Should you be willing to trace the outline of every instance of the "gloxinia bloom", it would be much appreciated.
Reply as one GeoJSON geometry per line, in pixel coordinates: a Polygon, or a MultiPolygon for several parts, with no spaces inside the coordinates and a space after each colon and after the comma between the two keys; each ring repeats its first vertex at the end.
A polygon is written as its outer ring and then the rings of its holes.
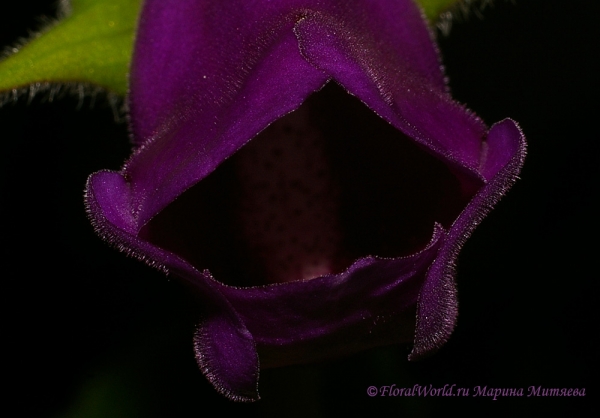
{"type": "Polygon", "coordinates": [[[409,0],[289,0],[267,1],[229,0],[146,0],[140,19],[130,79],[130,122],[136,150],[120,172],[103,171],[92,174],[87,184],[86,204],[97,233],[121,250],[181,279],[196,293],[203,315],[193,342],[199,366],[218,391],[235,400],[257,400],[258,366],[271,367],[316,361],[388,344],[413,342],[412,360],[436,350],[451,336],[457,314],[454,262],[466,238],[515,180],[525,156],[525,140],[516,123],[508,119],[489,127],[450,97],[432,36],[419,9],[409,0]]]}

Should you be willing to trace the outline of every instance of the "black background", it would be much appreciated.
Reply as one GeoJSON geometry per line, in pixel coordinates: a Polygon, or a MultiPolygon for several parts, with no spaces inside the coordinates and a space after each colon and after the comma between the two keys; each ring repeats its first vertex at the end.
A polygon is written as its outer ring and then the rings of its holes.
{"type": "MultiPolygon", "coordinates": [[[[0,108],[2,241],[1,262],[3,322],[2,415],[20,417],[194,417],[218,412],[254,416],[332,416],[355,415],[427,417],[455,412],[477,416],[582,416],[590,404],[597,404],[595,357],[597,281],[597,225],[598,95],[598,7],[595,1],[519,0],[516,4],[500,1],[477,17],[455,24],[449,37],[438,36],[454,97],[476,111],[489,124],[509,116],[519,122],[528,139],[529,151],[521,179],[475,232],[462,251],[458,266],[460,313],[457,329],[448,344],[433,357],[413,364],[406,361],[407,347],[388,347],[321,365],[263,371],[260,382],[261,401],[252,405],[230,403],[214,391],[196,367],[190,342],[195,321],[194,302],[177,283],[111,249],[95,235],[84,214],[83,190],[88,174],[102,168],[118,169],[129,153],[126,124],[114,122],[111,107],[100,97],[92,108],[88,97],[79,110],[77,98],[66,97],[52,104],[23,100],[0,108]],[[453,384],[472,389],[469,398],[368,398],[366,387],[394,384],[400,387],[453,384]],[[586,389],[586,398],[526,398],[528,386],[586,389]],[[494,388],[524,388],[524,398],[472,398],[475,386],[494,388]]],[[[52,0],[13,2],[0,12],[0,45],[9,45],[38,25],[36,17],[55,14],[52,0]]]]}

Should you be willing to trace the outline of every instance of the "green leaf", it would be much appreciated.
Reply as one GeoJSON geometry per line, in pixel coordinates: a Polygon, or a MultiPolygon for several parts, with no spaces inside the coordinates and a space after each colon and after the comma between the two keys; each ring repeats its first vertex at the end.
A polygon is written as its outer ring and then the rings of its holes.
{"type": "Polygon", "coordinates": [[[428,20],[433,23],[437,20],[441,13],[447,10],[454,4],[464,0],[415,0],[423,9],[428,20]]]}
{"type": "Polygon", "coordinates": [[[46,83],[90,83],[101,87],[113,93],[124,95],[127,90],[127,76],[133,48],[133,41],[141,0],[72,0],[67,17],[52,25],[20,48],[15,47],[10,55],[0,61],[0,91],[16,90],[46,83]]]}

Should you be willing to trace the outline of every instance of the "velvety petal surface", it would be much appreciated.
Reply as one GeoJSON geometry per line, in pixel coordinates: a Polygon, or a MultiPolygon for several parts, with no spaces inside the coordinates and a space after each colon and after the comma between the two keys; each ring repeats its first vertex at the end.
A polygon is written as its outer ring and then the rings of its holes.
{"type": "Polygon", "coordinates": [[[143,147],[126,166],[125,173],[131,184],[131,198],[139,228],[183,191],[210,173],[219,164],[276,119],[298,107],[310,95],[332,77],[398,129],[476,178],[480,141],[486,127],[467,111],[452,101],[446,90],[437,52],[419,10],[408,0],[390,2],[359,0],[349,7],[345,1],[303,0],[270,2],[181,0],[176,2],[147,0],[140,21],[131,77],[131,116],[133,137],[143,147]]]}
{"type": "Polygon", "coordinates": [[[242,317],[255,340],[261,356],[261,367],[269,367],[311,362],[347,354],[382,345],[412,342],[414,335],[414,322],[416,302],[430,265],[434,261],[443,240],[443,229],[437,225],[432,239],[428,246],[418,253],[407,257],[388,259],[369,257],[357,260],[344,272],[308,280],[276,285],[246,288],[235,288],[221,285],[221,290],[242,317]]]}
{"type": "Polygon", "coordinates": [[[524,157],[524,139],[515,123],[507,119],[488,131],[483,123],[449,96],[434,43],[418,9],[409,1],[358,0],[354,2],[331,0],[241,1],[147,0],[141,15],[131,75],[131,128],[137,149],[122,171],[93,173],[88,182],[86,201],[90,217],[100,235],[123,251],[180,278],[197,292],[205,314],[195,336],[195,350],[201,369],[220,392],[235,400],[257,399],[258,356],[265,367],[313,361],[384,344],[415,341],[412,359],[433,351],[446,341],[456,322],[457,307],[453,265],[465,239],[516,178],[524,157]],[[433,224],[430,243],[410,256],[395,258],[362,257],[340,273],[326,275],[309,280],[243,288],[227,286],[199,267],[145,239],[141,229],[178,196],[205,177],[272,123],[299,107],[312,94],[334,80],[378,115],[448,166],[461,184],[465,197],[475,196],[448,230],[433,224]]]}
{"type": "Polygon", "coordinates": [[[200,272],[176,255],[163,250],[139,238],[131,230],[132,223],[130,206],[126,200],[128,185],[120,174],[101,170],[90,177],[87,184],[85,201],[88,214],[98,234],[105,240],[126,253],[147,263],[151,266],[181,278],[197,294],[202,312],[201,329],[196,338],[195,350],[200,368],[218,391],[235,400],[257,400],[258,360],[253,339],[242,320],[219,291],[208,272],[200,272]]]}
{"type": "Polygon", "coordinates": [[[436,351],[448,340],[455,326],[458,312],[455,278],[455,263],[460,250],[475,228],[515,182],[524,162],[526,151],[526,145],[524,136],[517,124],[509,118],[492,126],[482,147],[487,152],[487,157],[482,158],[481,172],[490,180],[475,196],[452,225],[434,263],[430,267],[426,279],[419,296],[414,347],[408,359],[415,360],[436,351]]]}

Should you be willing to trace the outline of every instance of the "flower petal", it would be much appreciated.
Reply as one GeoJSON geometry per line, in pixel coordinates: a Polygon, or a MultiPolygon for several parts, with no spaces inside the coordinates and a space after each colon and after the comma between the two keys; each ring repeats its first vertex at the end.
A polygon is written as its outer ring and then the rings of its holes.
{"type": "Polygon", "coordinates": [[[485,142],[486,158],[481,167],[482,174],[491,179],[475,196],[452,225],[435,261],[432,265],[419,295],[416,332],[414,346],[408,359],[416,360],[439,349],[449,338],[455,326],[458,311],[455,280],[455,262],[460,250],[475,228],[515,182],[523,164],[526,152],[526,145],[524,136],[517,124],[509,118],[492,126],[485,142]]]}
{"type": "Polygon", "coordinates": [[[416,301],[429,267],[435,258],[443,239],[444,229],[437,225],[430,243],[422,251],[407,257],[388,259],[368,257],[356,261],[343,273],[324,276],[310,280],[291,282],[286,284],[247,288],[237,288],[220,285],[221,290],[239,313],[256,341],[261,360],[261,367],[274,367],[312,362],[336,356],[346,355],[369,348],[388,344],[412,342],[416,301]]]}
{"type": "Polygon", "coordinates": [[[146,1],[140,21],[131,77],[131,118],[133,137],[142,147],[123,170],[131,185],[131,198],[139,228],[181,193],[214,170],[217,166],[272,122],[295,109],[311,94],[332,77],[389,122],[472,179],[480,178],[477,172],[481,140],[485,132],[484,124],[464,108],[452,101],[446,90],[436,50],[419,10],[408,0],[386,3],[385,7],[378,1],[362,0],[351,8],[343,1],[302,1],[266,2],[260,6],[237,0],[215,2],[186,0],[178,1],[176,7],[170,1],[146,1]]]}
{"type": "Polygon", "coordinates": [[[486,129],[482,121],[451,98],[446,89],[435,47],[418,11],[409,2],[397,1],[382,6],[381,2],[372,2],[369,8],[347,8],[349,12],[341,16],[322,13],[310,13],[296,25],[295,29],[303,55],[316,67],[325,72],[352,93],[360,98],[370,109],[444,161],[475,178],[480,177],[478,170],[482,142],[486,129]]]}
{"type": "Polygon", "coordinates": [[[216,2],[183,0],[174,5],[164,1],[147,1],[141,19],[132,72],[131,101],[131,115],[134,138],[144,143],[143,150],[130,161],[125,170],[131,181],[132,200],[138,211],[138,225],[142,225],[183,191],[215,169],[219,164],[276,119],[299,107],[309,94],[319,89],[328,77],[301,58],[293,31],[294,17],[289,8],[266,3],[261,7],[245,2],[216,2]]]}
{"type": "Polygon", "coordinates": [[[257,400],[258,361],[254,341],[243,322],[217,287],[207,272],[201,273],[192,266],[175,255],[154,246],[138,237],[133,232],[135,224],[131,216],[131,207],[126,199],[128,186],[123,177],[118,173],[104,171],[93,174],[88,180],[85,201],[88,214],[98,234],[114,246],[156,268],[175,275],[184,281],[197,294],[203,310],[203,318],[195,339],[196,355],[201,369],[218,391],[235,400],[257,400]]]}

